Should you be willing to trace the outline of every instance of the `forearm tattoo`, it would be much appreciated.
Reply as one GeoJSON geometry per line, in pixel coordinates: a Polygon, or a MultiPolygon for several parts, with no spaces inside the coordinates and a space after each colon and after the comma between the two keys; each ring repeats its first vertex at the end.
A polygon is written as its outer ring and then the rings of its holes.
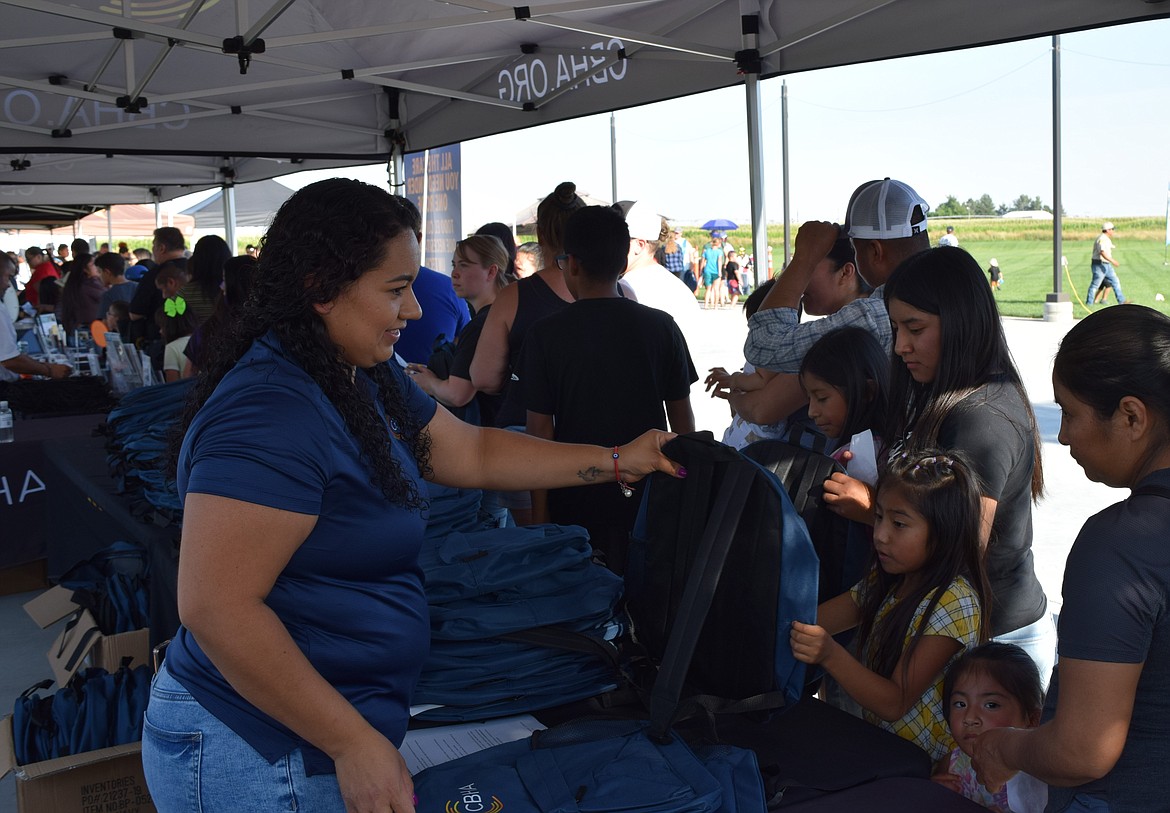
{"type": "Polygon", "coordinates": [[[594,466],[578,471],[577,475],[583,482],[590,483],[597,482],[604,474],[603,470],[594,466]]]}

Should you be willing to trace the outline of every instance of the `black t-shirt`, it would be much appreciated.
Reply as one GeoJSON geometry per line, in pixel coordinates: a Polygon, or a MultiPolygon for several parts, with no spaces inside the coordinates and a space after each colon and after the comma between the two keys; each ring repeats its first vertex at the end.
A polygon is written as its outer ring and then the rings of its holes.
{"type": "MultiPolygon", "coordinates": [[[[1143,664],[1125,746],[1116,766],[1103,778],[1075,788],[1049,788],[1050,809],[1063,809],[1077,792],[1105,798],[1113,812],[1166,810],[1170,793],[1170,774],[1164,768],[1170,756],[1170,544],[1170,499],[1163,496],[1136,494],[1086,520],[1068,555],[1062,591],[1064,600],[1058,630],[1060,657],[1110,663],[1143,664]]],[[[1060,668],[1056,669],[1043,717],[1049,720],[1059,701],[1060,668]]],[[[1146,476],[1140,484],[1170,488],[1170,468],[1146,476]]]]}
{"type": "Polygon", "coordinates": [[[975,470],[982,482],[985,496],[998,501],[987,557],[988,574],[992,595],[990,618],[992,635],[1000,635],[1031,624],[1043,616],[1047,605],[1043,589],[1035,574],[1032,550],[1031,479],[1034,467],[1034,443],[1028,411],[1018,391],[1012,384],[994,382],[981,387],[957,406],[941,425],[937,445],[960,454],[975,470]]]}
{"type": "MultiPolygon", "coordinates": [[[[457,339],[453,362],[450,371],[450,376],[471,380],[470,368],[482,330],[491,306],[487,305],[477,312],[470,322],[460,333],[457,339]]],[[[475,398],[478,408],[478,426],[495,426],[496,417],[503,398],[503,394],[489,394],[477,391],[475,398]]]]}
{"type": "MultiPolygon", "coordinates": [[[[669,314],[623,298],[583,299],[534,324],[527,334],[518,367],[519,380],[528,410],[554,416],[556,441],[610,446],[626,444],[651,428],[668,429],[664,403],[688,398],[691,384],[698,379],[683,335],[669,314]]],[[[602,484],[552,490],[548,496],[552,521],[564,524],[580,524],[599,536],[603,527],[631,530],[640,500],[623,498],[618,487],[609,480],[602,484]]]]}

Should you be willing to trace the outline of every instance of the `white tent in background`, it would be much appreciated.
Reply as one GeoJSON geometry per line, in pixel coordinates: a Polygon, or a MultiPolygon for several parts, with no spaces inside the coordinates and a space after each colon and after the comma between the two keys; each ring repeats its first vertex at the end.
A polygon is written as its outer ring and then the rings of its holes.
{"type": "MultiPolygon", "coordinates": [[[[266,231],[275,213],[294,191],[288,187],[271,179],[235,186],[235,212],[237,228],[257,232],[266,231]]],[[[184,210],[181,214],[194,216],[196,230],[224,233],[226,227],[223,208],[223,190],[184,210]]]]}
{"type": "MultiPolygon", "coordinates": [[[[513,227],[514,233],[535,234],[535,229],[537,214],[537,209],[540,203],[540,198],[513,214],[513,227]]],[[[598,205],[607,206],[611,204],[609,200],[597,198],[579,190],[577,194],[586,204],[591,206],[598,205]]]]}
{"type": "MultiPolygon", "coordinates": [[[[79,220],[75,228],[78,235],[95,237],[98,243],[105,242],[110,235],[115,239],[121,238],[150,237],[156,227],[154,207],[140,204],[119,204],[91,214],[79,220]]],[[[190,234],[196,223],[195,218],[180,214],[163,216],[160,225],[177,227],[186,234],[190,234]]]]}

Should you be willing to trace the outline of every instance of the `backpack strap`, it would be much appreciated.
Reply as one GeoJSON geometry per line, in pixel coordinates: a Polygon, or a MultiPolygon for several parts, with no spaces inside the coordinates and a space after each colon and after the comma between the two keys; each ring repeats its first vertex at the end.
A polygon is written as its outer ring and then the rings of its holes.
{"type": "Polygon", "coordinates": [[[594,656],[606,663],[617,674],[621,674],[621,664],[617,649],[608,642],[583,633],[576,632],[562,627],[543,626],[497,635],[497,639],[536,645],[544,647],[571,651],[594,656]]]}
{"type": "Polygon", "coordinates": [[[751,465],[733,465],[728,468],[711,509],[691,569],[692,576],[687,582],[676,615],[676,620],[667,643],[659,675],[651,692],[650,715],[651,719],[650,736],[662,742],[670,742],[669,729],[675,717],[684,682],[703,624],[707,616],[748,497],[749,486],[754,475],[751,465]]]}

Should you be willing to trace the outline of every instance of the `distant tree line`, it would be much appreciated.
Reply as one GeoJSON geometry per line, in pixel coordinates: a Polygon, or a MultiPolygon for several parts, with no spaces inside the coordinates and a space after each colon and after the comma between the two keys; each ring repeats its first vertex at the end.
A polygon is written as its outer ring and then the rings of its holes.
{"type": "Polygon", "coordinates": [[[1013,211],[1033,211],[1040,210],[1053,213],[1053,209],[1039,198],[1021,194],[1011,203],[996,204],[989,194],[984,194],[978,199],[970,198],[962,202],[956,197],[952,195],[930,213],[939,217],[953,216],[1000,216],[1013,211]]]}

